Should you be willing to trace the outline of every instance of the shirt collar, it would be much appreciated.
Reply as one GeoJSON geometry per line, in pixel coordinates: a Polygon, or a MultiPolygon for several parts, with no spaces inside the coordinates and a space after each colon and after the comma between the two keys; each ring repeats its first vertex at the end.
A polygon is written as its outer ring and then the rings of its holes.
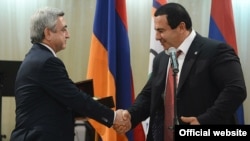
{"type": "Polygon", "coordinates": [[[186,38],[178,48],[177,51],[180,50],[181,50],[183,54],[186,54],[190,46],[196,35],[195,29],[194,31],[193,29],[187,38],[186,38]]]}
{"type": "Polygon", "coordinates": [[[52,48],[47,45],[43,43],[39,43],[49,49],[55,57],[57,57],[56,54],[52,48]]]}

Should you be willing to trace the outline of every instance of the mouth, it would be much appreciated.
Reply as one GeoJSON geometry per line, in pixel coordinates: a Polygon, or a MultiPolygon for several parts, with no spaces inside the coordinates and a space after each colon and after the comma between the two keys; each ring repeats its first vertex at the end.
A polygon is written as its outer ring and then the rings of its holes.
{"type": "Polygon", "coordinates": [[[160,40],[160,44],[163,46],[164,43],[161,41],[160,40]]]}
{"type": "Polygon", "coordinates": [[[160,42],[163,47],[165,47],[164,44],[165,46],[164,42],[160,42]]]}

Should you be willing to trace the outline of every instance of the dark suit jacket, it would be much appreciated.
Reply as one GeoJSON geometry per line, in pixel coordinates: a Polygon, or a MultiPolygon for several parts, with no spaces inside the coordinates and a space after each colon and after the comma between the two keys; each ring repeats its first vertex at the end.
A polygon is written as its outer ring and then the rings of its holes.
{"type": "Polygon", "coordinates": [[[105,125],[111,127],[113,123],[114,116],[114,112],[110,109],[93,100],[90,96],[78,89],[69,77],[63,62],[58,58],[53,56],[53,55],[47,48],[40,44],[34,44],[26,56],[19,69],[16,80],[15,88],[16,110],[16,125],[11,136],[11,141],[74,141],[74,112],[87,117],[92,118],[105,125]]]}
{"type": "MultiPolygon", "coordinates": [[[[220,42],[204,38],[197,34],[188,51],[185,58],[179,79],[179,83],[178,85],[176,102],[178,119],[181,116],[196,116],[201,124],[236,124],[236,120],[234,115],[236,110],[242,103],[246,97],[246,88],[241,66],[239,59],[232,48],[225,44],[220,42]]],[[[129,108],[132,118],[132,123],[133,127],[148,117],[153,120],[156,111],[164,109],[163,99],[161,95],[163,94],[165,87],[166,73],[169,58],[164,51],[155,57],[153,64],[153,70],[150,78],[140,93],[137,97],[135,102],[132,107],[129,108]]],[[[150,120],[148,135],[147,139],[151,140],[152,135],[151,134],[152,120],[150,120]]]]}

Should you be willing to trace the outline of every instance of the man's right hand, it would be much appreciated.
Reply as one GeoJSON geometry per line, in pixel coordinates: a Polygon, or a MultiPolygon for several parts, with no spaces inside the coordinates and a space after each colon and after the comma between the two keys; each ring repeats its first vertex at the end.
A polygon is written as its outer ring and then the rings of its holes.
{"type": "Polygon", "coordinates": [[[129,130],[131,129],[131,117],[130,113],[126,110],[119,109],[114,112],[116,112],[116,116],[114,122],[113,127],[116,131],[117,132],[121,134],[125,133],[129,130]]]}

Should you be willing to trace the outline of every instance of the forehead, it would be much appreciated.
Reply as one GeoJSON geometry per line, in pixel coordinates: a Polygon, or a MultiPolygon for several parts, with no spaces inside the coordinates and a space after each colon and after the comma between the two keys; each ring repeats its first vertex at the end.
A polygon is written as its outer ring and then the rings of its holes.
{"type": "Polygon", "coordinates": [[[167,24],[167,20],[166,15],[161,15],[154,17],[154,22],[157,23],[162,23],[167,24]]]}
{"type": "Polygon", "coordinates": [[[58,27],[62,27],[66,26],[66,22],[63,16],[59,16],[61,17],[58,17],[57,21],[57,25],[58,27]]]}
{"type": "Polygon", "coordinates": [[[155,17],[154,18],[154,23],[156,28],[164,26],[168,26],[168,22],[166,16],[167,15],[160,15],[155,17]]]}

